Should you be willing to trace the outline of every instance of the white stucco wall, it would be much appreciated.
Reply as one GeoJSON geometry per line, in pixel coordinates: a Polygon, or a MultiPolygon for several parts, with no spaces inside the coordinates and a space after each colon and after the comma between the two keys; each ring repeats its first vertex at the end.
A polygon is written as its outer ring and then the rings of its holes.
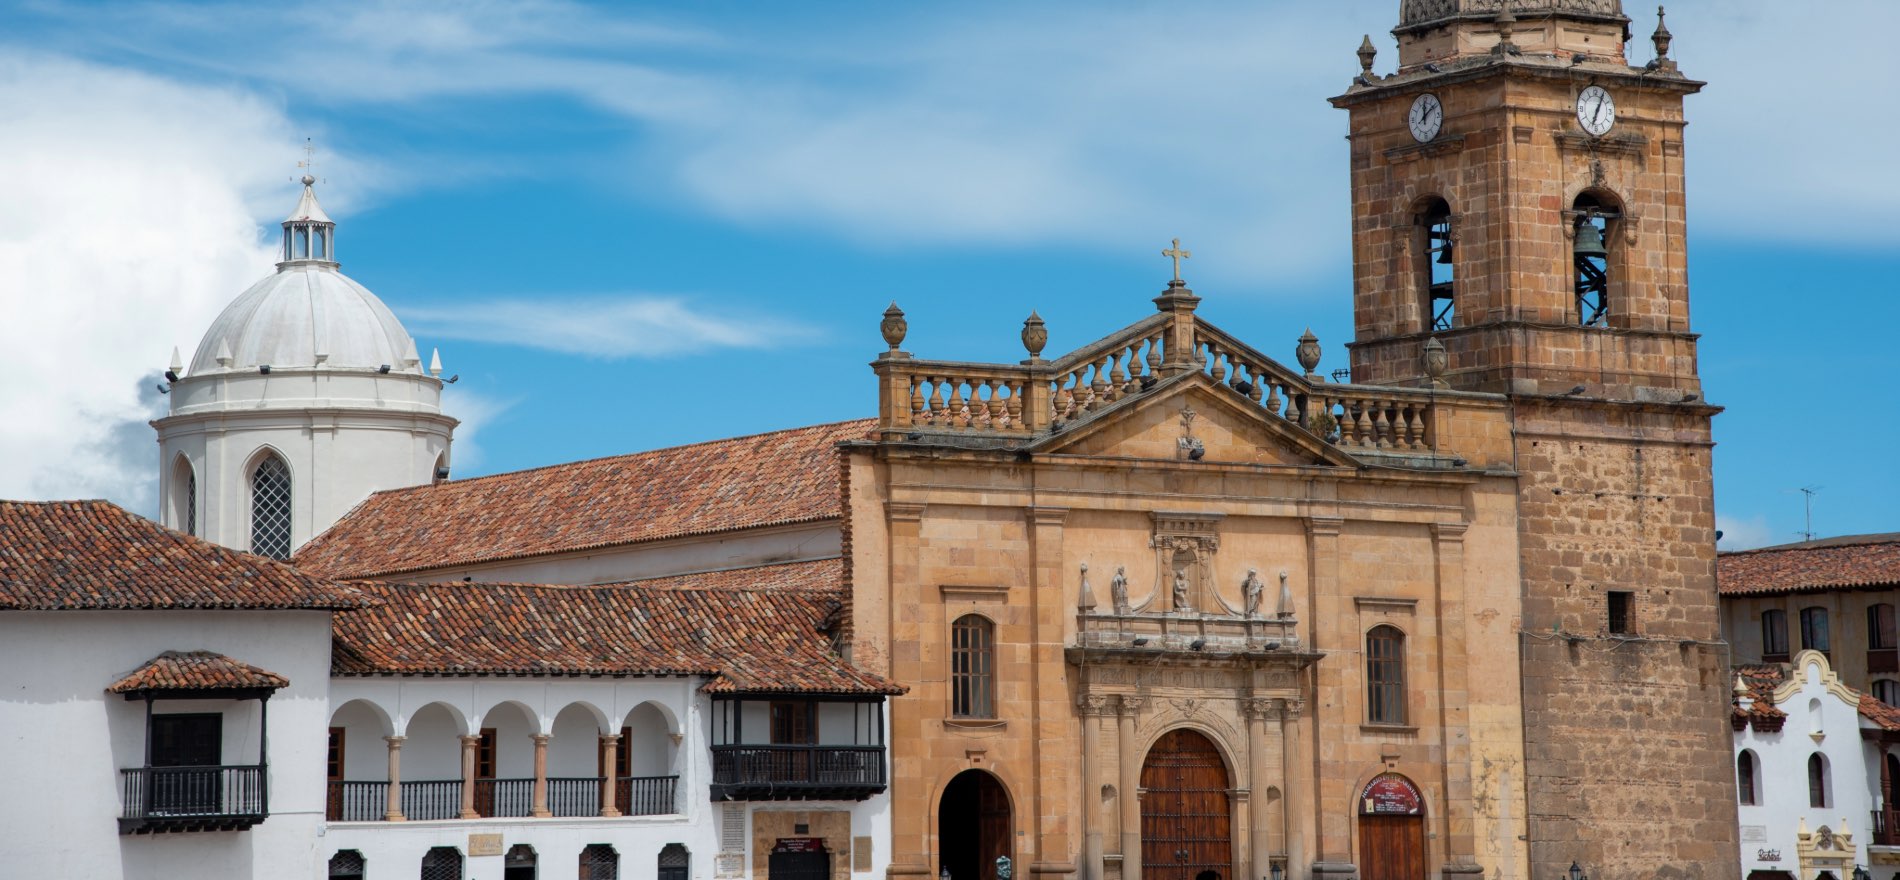
{"type": "MultiPolygon", "coordinates": [[[[287,876],[314,869],[321,831],[330,631],[326,612],[0,612],[0,778],[6,778],[12,795],[0,798],[0,825],[9,832],[0,874],[19,877],[106,880],[139,878],[287,876]],[[211,650],[286,676],[291,684],[269,701],[270,817],[248,831],[120,836],[119,770],[144,764],[144,704],[104,693],[105,687],[166,650],[211,650]]],[[[226,760],[254,762],[257,744],[256,701],[158,702],[159,711],[226,711],[226,760]]]]}
{"type": "MultiPolygon", "coordinates": [[[[1795,656],[1793,678],[1800,686],[1776,705],[1788,715],[1779,733],[1760,733],[1751,726],[1734,734],[1735,756],[1750,750],[1756,759],[1756,803],[1739,805],[1741,872],[1781,870],[1811,880],[1815,873],[1799,874],[1797,835],[1803,826],[1812,833],[1825,825],[1836,833],[1852,833],[1857,862],[1867,866],[1874,880],[1894,880],[1896,868],[1871,864],[1867,849],[1871,844],[1871,815],[1879,787],[1878,755],[1873,746],[1860,738],[1861,727],[1872,726],[1857,713],[1858,695],[1851,702],[1840,694],[1838,680],[1832,690],[1827,683],[1832,674],[1824,659],[1810,651],[1795,656]],[[1829,802],[1826,808],[1810,807],[1808,765],[1810,755],[1821,753],[1829,764],[1829,802]],[[1780,855],[1776,860],[1760,858],[1763,852],[1780,855]]],[[[1853,864],[1834,872],[1838,880],[1850,880],[1853,864]]]]}

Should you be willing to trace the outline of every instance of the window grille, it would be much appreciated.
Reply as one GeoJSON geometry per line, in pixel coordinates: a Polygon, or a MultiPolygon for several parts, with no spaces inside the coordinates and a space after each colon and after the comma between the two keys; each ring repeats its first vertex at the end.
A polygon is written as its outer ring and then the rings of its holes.
{"type": "Polygon", "coordinates": [[[1369,723],[1406,724],[1404,652],[1404,634],[1395,628],[1390,626],[1377,626],[1367,633],[1366,654],[1368,693],[1368,719],[1369,723]]]}
{"type": "Polygon", "coordinates": [[[358,850],[341,850],[334,854],[328,864],[328,877],[332,880],[361,880],[365,873],[365,859],[358,850]]]}
{"type": "Polygon", "coordinates": [[[197,535],[196,519],[197,511],[197,485],[194,471],[190,470],[187,464],[186,475],[184,506],[183,530],[186,534],[197,535]]]}
{"type": "Polygon", "coordinates": [[[1829,806],[1826,761],[1820,753],[1811,754],[1808,764],[1808,775],[1810,802],[1811,808],[1825,808],[1829,806]]]}
{"type": "Polygon", "coordinates": [[[619,860],[618,853],[608,844],[590,844],[582,850],[579,860],[579,880],[617,880],[619,860]]]}
{"type": "Polygon", "coordinates": [[[1626,591],[1609,591],[1608,596],[1608,629],[1610,633],[1625,635],[1634,634],[1633,605],[1633,593],[1626,591]]]}
{"type": "Polygon", "coordinates": [[[262,460],[252,472],[252,510],[251,551],[256,554],[281,559],[289,558],[291,550],[292,495],[290,474],[287,466],[279,456],[271,455],[262,460]]]}
{"type": "Polygon", "coordinates": [[[688,880],[690,869],[690,854],[682,844],[670,843],[659,852],[657,863],[658,872],[656,880],[688,880]]]}
{"type": "Polygon", "coordinates": [[[1800,622],[1803,648],[1818,651],[1826,655],[1830,650],[1830,643],[1828,613],[1825,608],[1811,607],[1800,610],[1800,622]]]}
{"type": "Polygon", "coordinates": [[[981,616],[967,615],[952,623],[952,717],[979,718],[996,718],[995,693],[994,631],[992,623],[981,616]]]}
{"type": "Polygon", "coordinates": [[[421,862],[420,880],[463,880],[463,859],[460,851],[452,847],[436,847],[429,850],[424,856],[421,862]]]}
{"type": "Polygon", "coordinates": [[[1743,805],[1753,805],[1757,803],[1755,760],[1752,752],[1744,750],[1737,758],[1737,775],[1739,802],[1743,805]]]}
{"type": "Polygon", "coordinates": [[[1763,662],[1777,662],[1786,660],[1788,653],[1788,631],[1785,611],[1778,609],[1771,609],[1762,613],[1763,651],[1763,662]]]}

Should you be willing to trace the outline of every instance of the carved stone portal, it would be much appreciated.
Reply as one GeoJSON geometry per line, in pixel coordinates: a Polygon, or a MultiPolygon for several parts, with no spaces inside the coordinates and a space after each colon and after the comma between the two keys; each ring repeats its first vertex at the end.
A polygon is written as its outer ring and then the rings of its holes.
{"type": "Polygon", "coordinates": [[[1154,530],[1150,545],[1156,552],[1156,585],[1149,603],[1152,609],[1187,614],[1202,609],[1215,610],[1228,605],[1213,587],[1213,558],[1219,547],[1218,524],[1224,516],[1217,514],[1153,512],[1154,530]]]}

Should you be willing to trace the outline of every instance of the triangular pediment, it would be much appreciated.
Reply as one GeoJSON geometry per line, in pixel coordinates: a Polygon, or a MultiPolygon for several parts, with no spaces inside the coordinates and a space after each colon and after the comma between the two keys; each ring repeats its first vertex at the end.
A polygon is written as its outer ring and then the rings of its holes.
{"type": "Polygon", "coordinates": [[[1202,451],[1199,462],[1214,463],[1293,466],[1357,466],[1351,456],[1201,373],[1193,371],[1165,379],[1149,391],[1124,398],[1072,422],[1033,446],[1037,452],[1175,461],[1186,460],[1193,443],[1183,445],[1183,437],[1192,437],[1202,451]],[[1184,429],[1184,411],[1192,409],[1193,417],[1184,429]]]}

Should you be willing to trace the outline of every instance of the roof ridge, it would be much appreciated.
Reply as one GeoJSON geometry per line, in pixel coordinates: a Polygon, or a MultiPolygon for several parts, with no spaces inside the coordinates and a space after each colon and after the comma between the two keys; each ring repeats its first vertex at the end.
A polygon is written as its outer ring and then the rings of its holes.
{"type": "Polygon", "coordinates": [[[1826,550],[1880,544],[1891,544],[1900,543],[1900,532],[1886,532],[1836,536],[1807,541],[1736,550],[1721,551],[1719,555],[1724,556],[1750,555],[1763,553],[1826,550]]]}
{"type": "Polygon", "coordinates": [[[407,493],[436,488],[446,485],[465,485],[477,482],[559,468],[565,468],[639,456],[733,442],[801,431],[832,427],[858,422],[876,423],[874,416],[756,432],[748,434],[717,438],[629,452],[612,454],[566,462],[552,463],[514,470],[421,485],[380,490],[365,497],[365,502],[372,497],[407,493]]]}

